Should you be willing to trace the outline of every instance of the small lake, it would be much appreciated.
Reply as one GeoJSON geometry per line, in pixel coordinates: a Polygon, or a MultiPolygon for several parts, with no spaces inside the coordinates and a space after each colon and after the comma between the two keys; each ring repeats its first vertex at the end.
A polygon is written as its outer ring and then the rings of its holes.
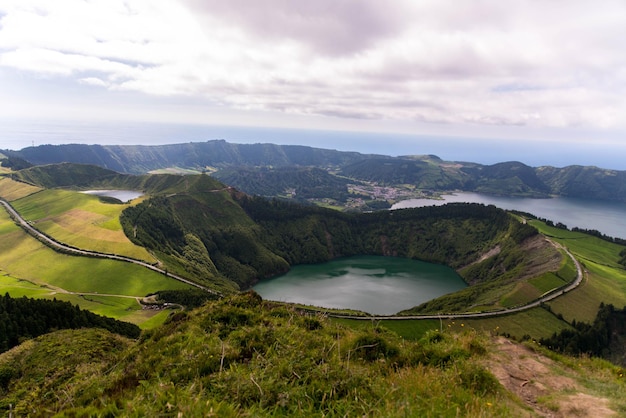
{"type": "Polygon", "coordinates": [[[349,309],[359,310],[376,315],[390,315],[415,306],[443,295],[463,289],[468,286],[454,270],[446,266],[401,258],[377,256],[356,256],[343,258],[320,264],[294,266],[287,274],[260,281],[253,288],[263,299],[311,305],[328,308],[349,309]]]}
{"type": "Polygon", "coordinates": [[[459,192],[454,194],[442,196],[443,200],[423,199],[411,199],[399,202],[393,205],[391,209],[396,209],[437,205],[442,205],[447,203],[458,202],[490,204],[503,209],[517,210],[533,214],[538,217],[565,224],[568,228],[577,227],[587,229],[595,229],[609,236],[626,239],[626,203],[563,197],[546,198],[542,199],[534,198],[504,197],[465,192],[459,192]]]}
{"type": "Polygon", "coordinates": [[[99,196],[102,196],[115,198],[123,202],[128,202],[139,197],[143,195],[144,193],[140,191],[128,190],[89,190],[87,191],[83,191],[82,193],[99,196]]]}

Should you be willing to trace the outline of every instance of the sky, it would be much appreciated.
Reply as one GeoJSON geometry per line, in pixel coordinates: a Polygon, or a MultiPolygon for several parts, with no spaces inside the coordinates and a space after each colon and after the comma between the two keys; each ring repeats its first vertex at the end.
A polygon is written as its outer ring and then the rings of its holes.
{"type": "MultiPolygon", "coordinates": [[[[586,0],[393,0],[326,0],[304,1],[280,0],[1,0],[0,5],[0,120],[23,124],[48,122],[83,123],[87,121],[112,123],[147,122],[313,130],[403,134],[407,143],[425,136],[471,142],[473,138],[487,139],[501,148],[552,144],[549,153],[567,149],[605,151],[607,158],[626,153],[626,1],[620,0],[593,2],[586,0]]],[[[354,139],[353,149],[360,152],[358,140],[354,139]]],[[[416,153],[430,153],[428,149],[416,149],[416,153]]]]}

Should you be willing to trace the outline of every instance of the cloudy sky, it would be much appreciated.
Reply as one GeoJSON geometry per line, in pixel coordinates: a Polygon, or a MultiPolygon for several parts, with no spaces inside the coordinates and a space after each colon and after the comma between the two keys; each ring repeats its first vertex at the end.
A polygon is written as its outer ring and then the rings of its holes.
{"type": "Polygon", "coordinates": [[[1,0],[0,5],[0,119],[143,121],[381,132],[541,141],[547,140],[609,147],[626,141],[626,4],[623,0],[593,2],[586,0],[448,0],[326,0],[304,1],[280,0],[1,0]]]}

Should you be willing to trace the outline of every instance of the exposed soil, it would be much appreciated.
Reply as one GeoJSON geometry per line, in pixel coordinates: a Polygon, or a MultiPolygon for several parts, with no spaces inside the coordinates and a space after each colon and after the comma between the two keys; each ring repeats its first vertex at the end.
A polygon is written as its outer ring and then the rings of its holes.
{"type": "Polygon", "coordinates": [[[589,394],[585,388],[572,378],[565,376],[559,365],[550,359],[535,352],[523,345],[511,341],[503,337],[499,337],[494,340],[495,348],[491,357],[486,361],[486,365],[505,388],[517,396],[539,416],[544,417],[614,417],[618,414],[610,408],[608,400],[589,394]]]}
{"type": "Polygon", "coordinates": [[[523,279],[538,276],[547,271],[558,271],[563,256],[555,247],[551,242],[541,235],[537,235],[524,241],[520,247],[529,254],[528,263],[524,269],[524,275],[519,279],[523,279]]]}

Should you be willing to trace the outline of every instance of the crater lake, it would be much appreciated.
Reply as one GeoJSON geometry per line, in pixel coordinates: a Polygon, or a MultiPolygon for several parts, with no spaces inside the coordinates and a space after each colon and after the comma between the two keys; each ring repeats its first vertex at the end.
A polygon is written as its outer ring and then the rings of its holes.
{"type": "Polygon", "coordinates": [[[252,288],[266,300],[281,301],[328,308],[360,310],[374,315],[390,315],[421,304],[437,297],[463,289],[468,286],[459,275],[450,267],[404,258],[377,256],[357,256],[337,259],[326,263],[294,266],[287,274],[260,281],[252,288]]]}

